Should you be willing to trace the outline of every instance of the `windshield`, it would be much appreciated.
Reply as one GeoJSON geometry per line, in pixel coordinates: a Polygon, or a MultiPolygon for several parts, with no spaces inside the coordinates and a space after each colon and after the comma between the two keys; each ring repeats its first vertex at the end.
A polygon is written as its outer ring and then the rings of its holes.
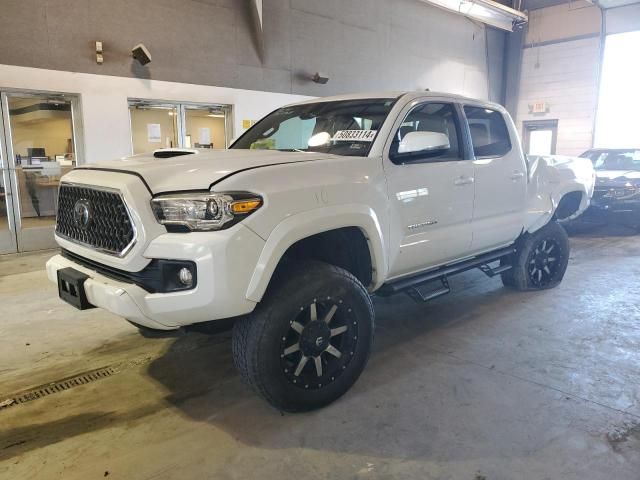
{"type": "Polygon", "coordinates": [[[312,103],[281,108],[265,117],[238,139],[230,148],[235,149],[263,149],[285,151],[319,152],[351,156],[367,156],[379,130],[396,100],[385,98],[383,99],[366,99],[312,103]]]}
{"type": "Polygon", "coordinates": [[[587,151],[581,156],[591,160],[596,171],[609,170],[627,171],[629,170],[640,171],[640,150],[628,149],[630,150],[615,150],[607,151],[599,150],[587,151]]]}

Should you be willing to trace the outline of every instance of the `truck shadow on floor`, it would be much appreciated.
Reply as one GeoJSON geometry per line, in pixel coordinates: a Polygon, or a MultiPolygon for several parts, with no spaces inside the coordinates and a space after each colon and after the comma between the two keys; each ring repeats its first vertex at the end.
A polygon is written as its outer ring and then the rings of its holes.
{"type": "MultiPolygon", "coordinates": [[[[455,294],[427,304],[417,304],[404,295],[374,301],[377,318],[375,346],[369,364],[355,386],[334,404],[318,411],[301,414],[288,414],[276,411],[244,385],[233,367],[229,332],[209,338],[192,333],[176,340],[168,352],[149,366],[148,375],[167,389],[166,401],[192,420],[209,423],[223,429],[237,441],[252,446],[271,448],[287,448],[304,447],[348,452],[358,450],[377,455],[402,456],[421,456],[434,447],[427,432],[410,441],[396,439],[390,442],[384,437],[366,440],[371,443],[365,447],[366,427],[371,422],[383,429],[393,430],[393,418],[398,416],[398,408],[408,408],[426,417],[416,420],[428,430],[429,402],[442,402],[436,385],[430,383],[430,378],[438,378],[441,367],[457,369],[466,363],[444,355],[447,331],[464,327],[469,322],[492,322],[486,313],[499,307],[507,314],[523,301],[523,295],[502,288],[499,279],[487,282],[478,271],[456,278],[453,283],[455,294]],[[388,390],[392,384],[417,382],[421,396],[410,400],[408,406],[395,394],[389,395],[388,390]],[[191,343],[201,341],[201,348],[190,348],[191,343]],[[336,435],[337,428],[345,435],[336,435]]],[[[463,393],[451,406],[454,410],[456,401],[469,406],[469,400],[463,393]]]]}

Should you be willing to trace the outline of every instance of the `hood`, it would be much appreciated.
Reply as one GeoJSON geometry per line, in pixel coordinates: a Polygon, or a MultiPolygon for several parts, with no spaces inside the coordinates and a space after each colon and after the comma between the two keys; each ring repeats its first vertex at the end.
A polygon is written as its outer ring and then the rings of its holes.
{"type": "Polygon", "coordinates": [[[640,184],[640,171],[632,170],[598,170],[596,173],[596,186],[618,186],[630,182],[634,184],[640,184]]]}
{"type": "Polygon", "coordinates": [[[153,194],[172,191],[199,190],[208,189],[214,184],[226,177],[245,170],[283,164],[304,162],[330,158],[335,156],[321,153],[293,152],[284,152],[269,150],[211,150],[203,149],[190,151],[192,153],[165,158],[156,158],[152,153],[137,155],[116,160],[89,164],[79,167],[79,169],[95,169],[127,172],[142,177],[153,194]]]}

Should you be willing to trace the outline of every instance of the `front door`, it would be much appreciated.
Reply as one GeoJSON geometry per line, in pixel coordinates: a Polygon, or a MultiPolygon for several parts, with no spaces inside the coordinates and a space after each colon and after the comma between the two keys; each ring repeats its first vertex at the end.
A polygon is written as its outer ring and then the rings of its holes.
{"type": "Polygon", "coordinates": [[[410,105],[396,127],[384,161],[390,207],[390,230],[389,261],[390,277],[397,277],[442,264],[466,255],[471,245],[471,224],[474,200],[474,167],[472,162],[465,157],[459,118],[456,107],[450,103],[431,100],[410,105]],[[447,135],[450,148],[433,152],[425,151],[412,154],[398,153],[398,146],[404,137],[411,132],[434,132],[447,135]]]}

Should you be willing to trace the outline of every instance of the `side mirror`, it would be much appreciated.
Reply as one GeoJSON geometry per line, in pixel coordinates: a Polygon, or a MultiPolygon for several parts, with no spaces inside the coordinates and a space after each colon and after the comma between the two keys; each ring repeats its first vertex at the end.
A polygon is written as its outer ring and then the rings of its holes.
{"type": "Polygon", "coordinates": [[[448,136],[443,133],[427,131],[416,131],[407,133],[399,143],[397,153],[400,154],[416,153],[420,152],[429,153],[433,153],[444,152],[450,148],[450,144],[448,136]]]}

